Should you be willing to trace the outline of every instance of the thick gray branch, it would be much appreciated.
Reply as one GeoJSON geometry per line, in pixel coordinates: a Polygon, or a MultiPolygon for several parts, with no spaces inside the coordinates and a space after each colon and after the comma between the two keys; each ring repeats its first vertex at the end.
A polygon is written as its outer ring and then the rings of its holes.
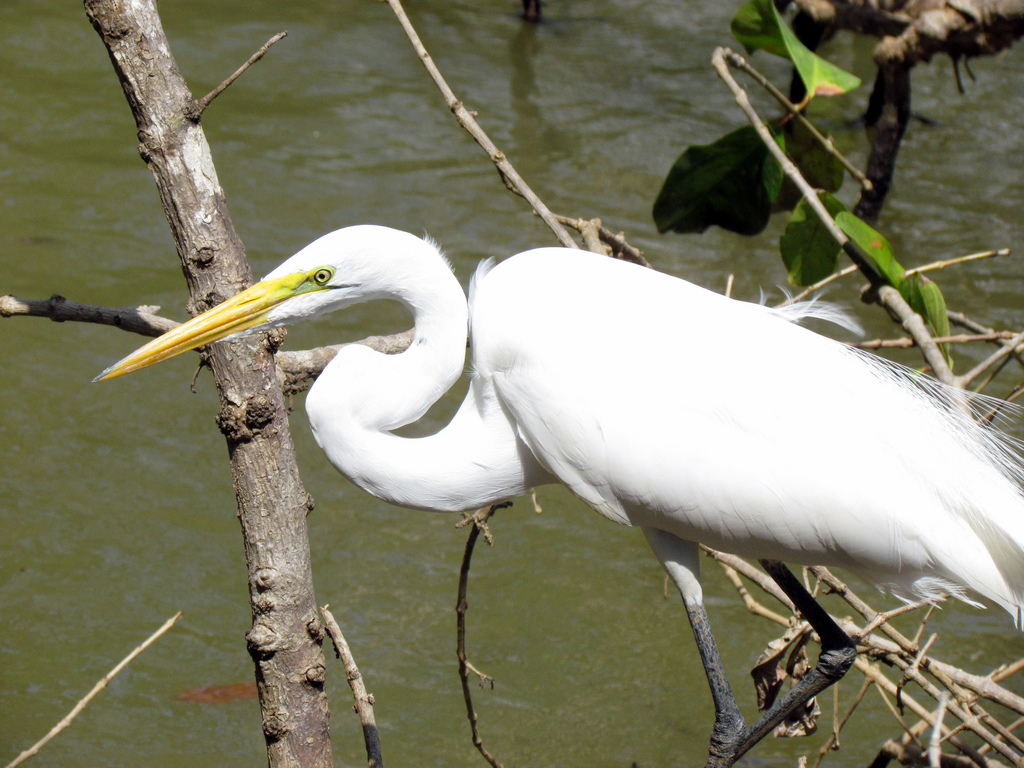
{"type": "MultiPolygon", "coordinates": [[[[324,689],[323,629],[314,599],[306,519],[313,503],[300,481],[284,400],[277,385],[274,361],[264,338],[259,343],[223,342],[209,348],[209,360],[220,397],[219,425],[226,438],[245,545],[253,624],[246,638],[255,667],[270,768],[326,768],[332,764],[327,701],[324,689]]],[[[152,172],[188,284],[190,312],[202,311],[251,284],[252,278],[241,241],[234,229],[192,96],[177,67],[153,0],[85,0],[86,13],[105,44],[138,128],[140,154],[152,172]]]]}

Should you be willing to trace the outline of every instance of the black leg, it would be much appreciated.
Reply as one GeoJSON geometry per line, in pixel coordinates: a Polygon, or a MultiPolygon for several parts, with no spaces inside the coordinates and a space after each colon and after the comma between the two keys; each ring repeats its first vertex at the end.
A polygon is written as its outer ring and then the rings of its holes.
{"type": "Polygon", "coordinates": [[[775,702],[748,731],[732,760],[737,759],[771,731],[780,722],[811,698],[841,679],[856,659],[856,644],[835,622],[807,591],[802,584],[781,562],[772,560],[760,560],[761,565],[787,595],[818,635],[821,641],[821,650],[816,667],[783,697],[775,702]]]}
{"type": "Polygon", "coordinates": [[[740,712],[723,666],[704,606],[699,577],[699,550],[694,542],[685,541],[668,532],[644,527],[644,532],[653,551],[679,590],[683,600],[709,684],[716,712],[716,718],[710,741],[707,768],[729,768],[779,723],[811,698],[841,678],[856,658],[856,646],[781,562],[766,560],[759,561],[821,638],[821,651],[816,668],[781,698],[748,729],[740,712]]]}
{"type": "Polygon", "coordinates": [[[721,666],[721,662],[702,605],[696,624],[691,609],[687,609],[707,672],[716,709],[716,721],[709,746],[708,768],[728,768],[787,717],[810,699],[843,677],[856,658],[856,644],[817,603],[800,582],[781,562],[763,559],[760,563],[791,600],[821,639],[821,651],[816,667],[785,695],[779,699],[748,729],[739,712],[721,666]],[[705,646],[709,646],[715,658],[709,662],[705,657],[705,646]],[[725,685],[712,679],[715,669],[725,685]]]}
{"type": "Polygon", "coordinates": [[[747,734],[745,722],[740,712],[723,666],[703,602],[692,605],[686,604],[687,613],[702,662],[704,667],[716,712],[716,718],[709,744],[709,757],[708,766],[731,766],[736,758],[735,752],[737,745],[744,741],[747,734]]]}

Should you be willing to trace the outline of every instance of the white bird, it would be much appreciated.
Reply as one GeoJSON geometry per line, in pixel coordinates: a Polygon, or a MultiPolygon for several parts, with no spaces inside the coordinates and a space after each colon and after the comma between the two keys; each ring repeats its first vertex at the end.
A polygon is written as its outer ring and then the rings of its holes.
{"type": "Polygon", "coordinates": [[[1004,608],[1020,627],[1024,596],[1024,471],[1007,438],[972,421],[961,396],[903,369],[809,331],[793,321],[823,312],[808,304],[781,310],[730,299],[653,270],[573,249],[541,248],[480,266],[472,281],[469,301],[436,244],[409,234],[372,225],[334,231],[307,246],[251,288],[148,344],[97,377],[112,378],[228,335],[253,333],[373,299],[396,299],[408,307],[416,321],[413,343],[404,353],[386,356],[361,345],[344,346],[308,392],[306,407],[316,439],[338,471],[372,495],[397,505],[437,511],[469,511],[523,494],[537,485],[560,483],[609,520],[639,527],[681,592],[712,687],[717,714],[709,764],[730,765],[794,707],[841,676],[853,658],[853,644],[779,562],[840,566],[904,599],[938,600],[944,596],[1004,608]],[[707,625],[699,579],[698,543],[761,560],[824,639],[818,671],[748,730],[741,719],[707,625]],[[449,425],[430,437],[397,437],[392,431],[419,419],[463,374],[468,330],[472,375],[467,396],[449,425]]]}

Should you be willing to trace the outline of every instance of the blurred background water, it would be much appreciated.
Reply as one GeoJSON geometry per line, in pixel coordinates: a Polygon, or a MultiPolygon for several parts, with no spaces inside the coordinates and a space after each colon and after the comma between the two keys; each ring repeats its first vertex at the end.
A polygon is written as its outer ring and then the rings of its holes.
{"type": "MultiPolygon", "coordinates": [[[[176,610],[186,613],[177,626],[132,665],[32,763],[41,766],[257,766],[266,762],[255,699],[202,704],[180,700],[183,691],[252,680],[244,636],[250,625],[244,560],[227,463],[208,374],[189,392],[195,361],[190,355],[112,384],[91,386],[91,378],[142,341],[109,328],[14,318],[0,323],[4,365],[0,385],[0,758],[6,762],[45,733],[107,670],[176,610]]],[[[541,223],[503,187],[488,160],[457,126],[385,4],[365,0],[165,2],[159,5],[177,62],[196,96],[207,93],[275,32],[290,33],[209,108],[202,119],[232,214],[258,276],[326,230],[368,221],[431,234],[443,244],[465,284],[477,260],[554,242],[541,223]]],[[[686,145],[710,142],[744,120],[708,63],[714,46],[731,44],[728,23],[738,4],[657,0],[550,0],[545,25],[524,25],[512,0],[421,0],[408,8],[422,38],[461,99],[551,209],[573,216],[598,216],[645,251],[654,266],[720,291],[735,273],[734,295],[752,300],[786,282],[776,248],[782,220],[752,240],[714,231],[691,237],[657,235],[649,210],[667,170],[686,145]]],[[[540,516],[522,501],[493,521],[496,545],[477,551],[470,587],[470,659],[498,682],[476,694],[485,742],[508,765],[606,766],[702,764],[713,713],[681,604],[662,595],[663,575],[638,532],[610,525],[559,489],[544,488],[540,516]]],[[[184,320],[185,288],[151,177],[137,155],[134,124],[105,52],[78,2],[5,0],[0,10],[0,293],[110,305],[158,304],[171,317],[184,320]]],[[[452,517],[391,508],[357,491],[332,470],[308,434],[300,395],[292,418],[304,479],[318,503],[310,521],[318,601],[332,604],[377,704],[385,760],[392,765],[481,765],[469,739],[455,657],[455,591],[465,536],[452,517]]],[[[881,224],[905,267],[990,248],[1021,246],[1024,101],[1024,57],[1020,49],[972,64],[978,79],[959,95],[947,60],[914,70],[914,109],[938,122],[911,125],[881,224]]],[[[950,305],[990,325],[1020,327],[1024,281],[1018,255],[971,264],[937,275],[950,305]]],[[[980,672],[1023,652],[1024,644],[1006,616],[949,606],[938,615],[938,656],[980,672]]],[[[748,715],[754,706],[746,672],[775,629],[750,617],[713,563],[704,567],[711,615],[748,715]]],[[[396,306],[373,304],[289,332],[292,349],[404,329],[409,321],[396,306]]],[[[873,699],[852,726],[834,763],[863,766],[898,728],[880,701],[873,699]]],[[[839,146],[863,167],[868,143],[856,121],[868,97],[867,88],[814,109],[839,146]]],[[[341,666],[330,666],[336,763],[357,766],[366,760],[341,666]]],[[[747,760],[752,764],[792,765],[798,755],[816,753],[828,733],[806,740],[765,742],[747,760]]],[[[871,42],[840,34],[824,53],[871,82],[871,42]]],[[[877,309],[859,306],[853,281],[831,295],[850,304],[874,336],[895,334],[877,309]]],[[[789,82],[784,63],[759,55],[754,61],[779,82],[789,82]]],[[[813,435],[814,419],[794,415],[793,427],[813,435]]],[[[453,410],[450,402],[429,417],[434,428],[453,410]]],[[[845,701],[860,685],[843,683],[845,701]]]]}

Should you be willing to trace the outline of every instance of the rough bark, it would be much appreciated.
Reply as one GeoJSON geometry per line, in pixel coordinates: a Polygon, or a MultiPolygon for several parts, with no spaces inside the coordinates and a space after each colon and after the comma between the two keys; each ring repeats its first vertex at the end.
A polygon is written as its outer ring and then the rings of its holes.
{"type": "MultiPolygon", "coordinates": [[[[313,502],[301,484],[282,395],[276,384],[273,353],[266,336],[257,345],[223,342],[212,346],[208,356],[220,397],[219,425],[226,438],[244,538],[254,625],[246,637],[255,665],[270,767],[312,768],[331,765],[327,698],[324,691],[323,629],[314,599],[306,521],[313,502]]],[[[190,294],[189,311],[203,311],[252,283],[242,244],[232,223],[199,120],[201,112],[176,67],[153,0],[85,0],[86,12],[106,46],[137,123],[141,155],[154,176],[181,261],[190,294]]]]}

